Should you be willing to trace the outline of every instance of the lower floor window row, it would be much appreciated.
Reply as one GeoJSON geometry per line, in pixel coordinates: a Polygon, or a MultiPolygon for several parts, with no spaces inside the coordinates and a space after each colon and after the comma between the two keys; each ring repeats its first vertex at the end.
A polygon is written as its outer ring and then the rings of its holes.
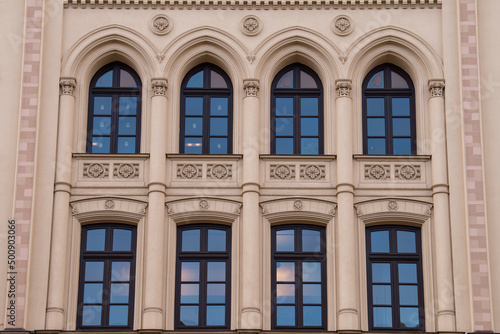
{"type": "MultiPolygon", "coordinates": [[[[366,245],[368,318],[370,330],[387,330],[424,331],[424,317],[421,244],[420,229],[412,227],[392,225],[366,228],[366,245]]],[[[327,320],[326,259],[326,236],[324,228],[310,225],[282,225],[271,227],[271,329],[326,329],[327,320]]],[[[109,224],[83,226],[82,232],[77,324],[79,329],[119,328],[130,329],[133,325],[133,316],[136,257],[136,227],[129,225],[109,224]]],[[[230,329],[231,273],[231,230],[229,226],[201,224],[178,227],[176,261],[175,329],[230,329]]]]}

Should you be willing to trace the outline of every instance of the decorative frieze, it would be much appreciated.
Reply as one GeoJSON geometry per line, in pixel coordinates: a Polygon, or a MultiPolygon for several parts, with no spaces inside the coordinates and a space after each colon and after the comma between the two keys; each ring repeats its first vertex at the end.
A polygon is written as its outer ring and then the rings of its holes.
{"type": "Polygon", "coordinates": [[[61,78],[59,83],[60,85],[60,95],[74,95],[74,93],[76,86],[76,79],[74,78],[61,78]]]}
{"type": "Polygon", "coordinates": [[[429,80],[429,89],[432,97],[443,97],[444,95],[445,80],[429,80]]]}
{"type": "Polygon", "coordinates": [[[245,93],[247,97],[257,97],[260,86],[259,84],[259,80],[255,79],[247,79],[249,80],[244,80],[244,87],[245,93]]]}
{"type": "Polygon", "coordinates": [[[321,200],[306,198],[288,198],[284,199],[280,199],[263,202],[261,204],[262,213],[266,219],[272,223],[301,219],[325,224],[331,221],[331,220],[335,214],[336,204],[332,202],[321,200]]]}
{"type": "Polygon", "coordinates": [[[350,97],[351,93],[352,84],[351,80],[337,80],[336,83],[337,96],[340,97],[350,97]]]}
{"type": "Polygon", "coordinates": [[[78,172],[75,176],[75,181],[87,183],[92,182],[96,186],[109,186],[109,182],[117,182],[122,183],[133,182],[135,186],[142,186],[145,178],[144,171],[144,165],[148,155],[142,154],[132,157],[132,155],[107,155],[97,156],[94,154],[74,154],[78,168],[78,172]]]}
{"type": "Polygon", "coordinates": [[[365,222],[378,221],[383,221],[389,219],[399,218],[411,221],[423,222],[429,218],[432,212],[432,204],[420,201],[407,199],[383,199],[371,200],[355,204],[357,216],[365,222]]]}
{"type": "Polygon", "coordinates": [[[155,96],[164,96],[168,87],[168,83],[166,79],[156,78],[154,79],[152,79],[152,88],[155,96]]]}
{"type": "Polygon", "coordinates": [[[167,208],[167,212],[176,223],[183,222],[203,221],[212,220],[220,222],[231,223],[239,217],[241,210],[241,202],[223,199],[205,197],[201,198],[191,198],[173,201],[166,203],[167,208]]]}
{"type": "Polygon", "coordinates": [[[391,180],[400,181],[420,181],[422,178],[422,164],[408,164],[406,163],[402,164],[398,163],[390,164],[385,163],[381,164],[371,164],[367,163],[363,164],[364,174],[364,180],[383,181],[391,180]]]}

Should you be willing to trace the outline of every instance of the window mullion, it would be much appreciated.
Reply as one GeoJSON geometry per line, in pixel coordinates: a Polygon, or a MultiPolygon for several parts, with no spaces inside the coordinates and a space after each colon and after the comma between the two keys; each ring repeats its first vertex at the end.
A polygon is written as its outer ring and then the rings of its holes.
{"type": "Polygon", "coordinates": [[[386,136],[386,154],[391,155],[393,154],[393,138],[392,133],[393,135],[392,128],[392,106],[391,99],[389,95],[386,95],[384,101],[385,99],[385,116],[386,136]]]}
{"type": "Polygon", "coordinates": [[[294,154],[301,154],[301,134],[300,127],[301,119],[300,106],[299,104],[300,100],[300,96],[296,95],[293,98],[293,104],[294,133],[293,137],[294,147],[294,154]]]}
{"type": "Polygon", "coordinates": [[[210,152],[210,99],[210,95],[207,94],[203,96],[203,116],[202,123],[203,121],[202,140],[202,153],[205,154],[209,154],[210,152]]]}

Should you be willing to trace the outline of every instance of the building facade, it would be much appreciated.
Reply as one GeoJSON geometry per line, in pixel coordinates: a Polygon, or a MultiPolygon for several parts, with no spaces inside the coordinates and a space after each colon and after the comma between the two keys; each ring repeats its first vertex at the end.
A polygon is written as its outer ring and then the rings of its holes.
{"type": "Polygon", "coordinates": [[[2,151],[0,185],[0,261],[4,261],[0,283],[0,330],[55,333],[79,331],[158,332],[403,332],[500,332],[500,244],[495,242],[500,233],[495,217],[500,215],[498,166],[500,69],[495,58],[500,47],[496,32],[500,2],[493,0],[174,1],[163,0],[2,0],[0,80],[3,94],[2,151]]]}

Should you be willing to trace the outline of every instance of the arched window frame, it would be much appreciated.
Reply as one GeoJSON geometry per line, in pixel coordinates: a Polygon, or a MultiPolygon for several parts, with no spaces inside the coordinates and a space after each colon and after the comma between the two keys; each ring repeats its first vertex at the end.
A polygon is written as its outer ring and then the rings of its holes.
{"type": "Polygon", "coordinates": [[[130,67],[120,62],[113,62],[105,66],[98,70],[90,82],[89,94],[86,153],[140,153],[141,124],[142,84],[140,79],[136,72],[130,67]],[[100,135],[101,139],[109,137],[109,149],[102,152],[94,151],[93,147],[100,144],[97,141],[94,145],[94,139],[97,130],[94,126],[96,118],[108,116],[108,114],[99,115],[95,113],[95,102],[97,97],[104,97],[111,98],[109,118],[110,118],[110,135],[100,135]],[[125,98],[128,97],[136,98],[135,106],[136,110],[135,115],[131,114],[120,114],[120,98],[125,98]],[[128,117],[135,118],[135,134],[120,134],[120,116],[123,120],[128,117]],[[133,149],[126,152],[121,151],[119,147],[119,138],[127,138],[134,138],[135,142],[133,149]],[[135,82],[135,87],[120,87],[121,71],[127,72],[135,82]],[[111,87],[98,87],[97,83],[100,78],[109,71],[112,71],[112,83],[111,87]]]}
{"type": "Polygon", "coordinates": [[[180,129],[179,152],[189,154],[232,154],[233,136],[233,90],[232,83],[228,75],[222,69],[215,65],[210,63],[203,63],[190,70],[183,79],[181,87],[180,112],[180,129]],[[211,114],[211,98],[227,98],[227,116],[211,114]],[[186,110],[187,105],[186,100],[191,97],[195,97],[202,98],[202,115],[187,115],[186,110]],[[186,128],[187,118],[202,118],[202,129],[201,134],[191,135],[186,135],[186,128]],[[227,118],[227,132],[225,136],[216,134],[212,135],[212,130],[215,130],[215,125],[212,123],[212,119],[220,119],[227,118]],[[227,138],[227,148],[225,152],[216,152],[211,149],[211,138],[227,138]],[[222,77],[226,84],[226,88],[212,88],[211,80],[212,70],[222,77]],[[201,71],[203,72],[203,87],[187,87],[190,79],[201,71]],[[201,144],[201,152],[191,152],[186,149],[187,145],[197,145],[201,144]],[[201,138],[201,143],[186,143],[186,137],[193,138],[201,138]]]}
{"type": "Polygon", "coordinates": [[[320,155],[324,153],[324,136],[323,87],[321,81],[316,73],[308,67],[299,63],[294,63],[284,68],[277,74],[273,80],[271,88],[271,154],[320,155]],[[293,119],[293,134],[284,136],[282,138],[291,138],[293,142],[292,153],[279,153],[277,149],[277,139],[281,137],[277,135],[277,118],[281,118],[277,114],[277,98],[293,98],[293,115],[282,118],[289,118],[293,119]],[[301,126],[302,118],[316,118],[304,114],[301,109],[300,98],[318,98],[318,111],[317,115],[318,121],[318,130],[316,136],[302,135],[301,126]],[[311,153],[303,152],[300,141],[304,138],[318,138],[318,149],[317,153],[311,153]],[[277,88],[278,84],[283,75],[290,71],[293,71],[293,88],[277,88]],[[313,78],[316,84],[316,88],[301,88],[300,81],[300,76],[301,70],[313,78]]]}
{"type": "Polygon", "coordinates": [[[417,155],[416,133],[415,89],[410,77],[404,70],[390,63],[386,63],[376,67],[369,72],[363,81],[362,87],[363,95],[362,107],[363,129],[363,154],[388,155],[417,155]],[[367,98],[384,98],[384,116],[368,116],[367,107],[367,98]],[[392,98],[409,98],[409,116],[403,116],[393,115],[394,110],[392,103],[392,98]],[[409,136],[394,135],[393,128],[393,120],[408,118],[410,123],[409,128],[410,131],[409,136]],[[384,135],[368,136],[368,119],[384,119],[384,135]],[[394,140],[400,138],[410,138],[410,152],[406,153],[395,153],[394,148],[394,140]],[[369,138],[385,138],[384,153],[370,153],[369,146],[369,138]],[[376,73],[383,71],[384,81],[384,88],[368,88],[368,84],[376,73]],[[391,70],[404,79],[408,85],[408,88],[391,88],[392,81],[391,70]]]}

